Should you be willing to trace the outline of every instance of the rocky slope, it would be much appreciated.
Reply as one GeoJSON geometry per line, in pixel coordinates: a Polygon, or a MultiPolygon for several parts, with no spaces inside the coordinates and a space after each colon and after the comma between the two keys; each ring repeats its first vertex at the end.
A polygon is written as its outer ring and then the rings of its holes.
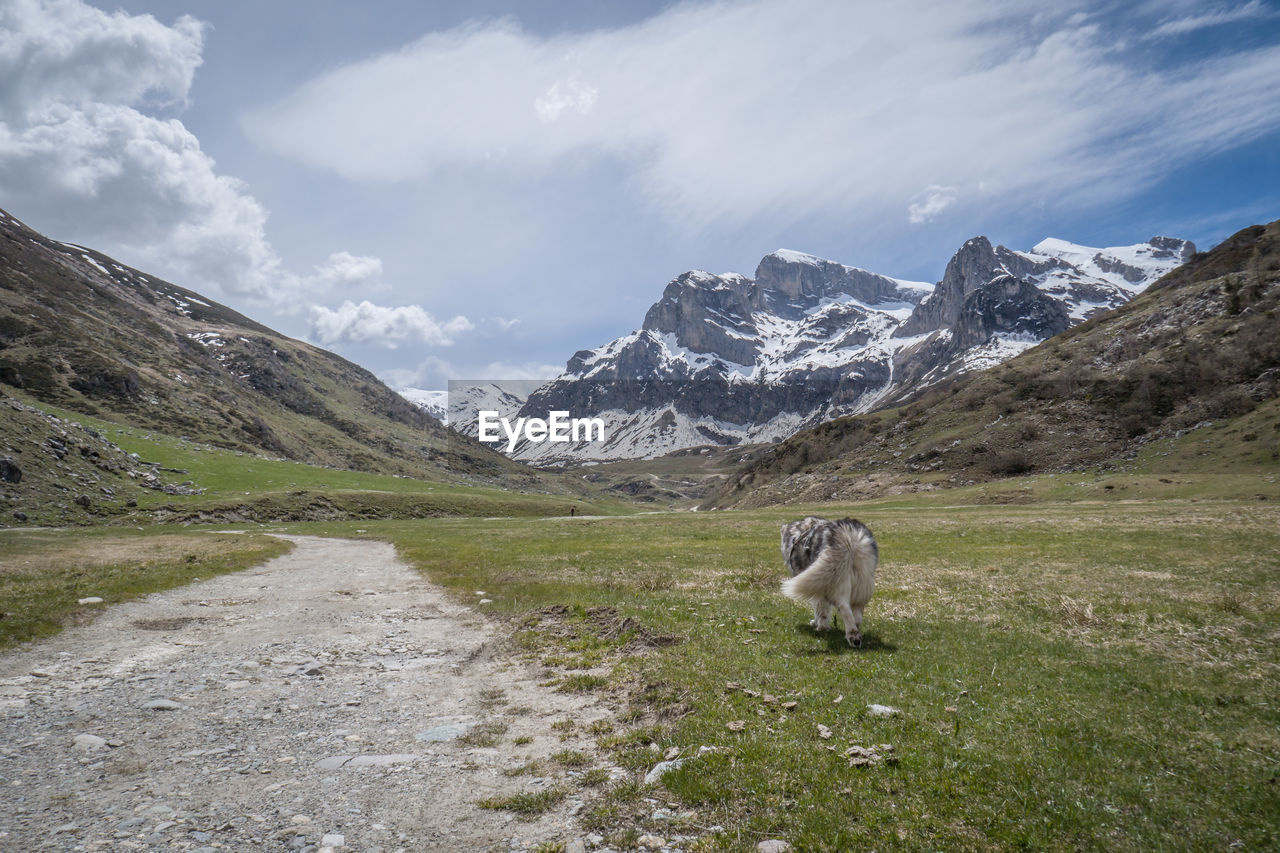
{"type": "MultiPolygon", "coordinates": [[[[1280,221],[1244,229],[1211,251],[1194,256],[1116,310],[1098,314],[990,370],[958,376],[919,393],[906,405],[872,414],[838,419],[792,436],[743,469],[706,505],[761,505],[798,500],[843,499],[985,481],[1028,472],[1076,470],[1126,459],[1154,440],[1179,436],[1214,423],[1250,420],[1240,431],[1241,447],[1220,465],[1273,465],[1280,456],[1280,342],[1276,318],[1280,303],[1280,221]]],[[[931,323],[947,323],[947,312],[929,305],[936,299],[962,306],[950,333],[957,338],[965,316],[997,288],[1024,291],[1022,256],[1005,255],[1009,278],[978,286],[962,299],[955,298],[971,277],[960,270],[951,282],[945,279],[919,313],[931,323]]],[[[1093,262],[1137,291],[1144,282],[1133,270],[1105,269],[1096,254],[1093,262]]],[[[1085,302],[1117,297],[1117,291],[1090,290],[1068,314],[1083,315],[1085,302]]],[[[972,240],[961,253],[990,258],[993,250],[972,240]]],[[[1181,248],[1151,242],[1151,249],[1180,256],[1181,248]]],[[[980,262],[973,267],[980,280],[988,271],[980,262]]],[[[1045,309],[1055,323],[1063,322],[1060,312],[1045,309]]],[[[1054,279],[1061,267],[1051,266],[1047,278],[1054,279]]],[[[958,255],[953,267],[969,263],[958,255]]]]}
{"type": "Polygon", "coordinates": [[[96,430],[40,411],[15,399],[0,397],[0,500],[0,527],[28,521],[28,514],[39,510],[45,524],[50,520],[65,523],[96,517],[103,506],[127,509],[137,504],[137,499],[152,491],[175,495],[197,494],[201,491],[182,470],[169,469],[127,453],[96,430]]]}
{"type": "MultiPolygon", "coordinates": [[[[456,436],[381,383],[373,374],[327,351],[287,337],[201,295],[140,272],[92,250],[46,238],[0,210],[0,392],[225,448],[329,466],[420,477],[479,476],[500,482],[537,481],[535,474],[486,449],[456,436]]],[[[8,433],[0,435],[0,453],[22,468],[22,443],[8,433]]]]}
{"type": "Polygon", "coordinates": [[[610,427],[607,441],[580,445],[524,442],[514,455],[537,465],[652,457],[690,446],[772,442],[839,415],[876,410],[956,374],[989,367],[1092,316],[1121,305],[1195,252],[1189,241],[1160,237],[1135,246],[1095,249],[1049,238],[1029,252],[1015,252],[979,236],[967,242],[953,257],[937,285],[900,280],[793,251],[779,250],[763,258],[752,279],[735,273],[686,272],[670,282],[637,331],[595,349],[576,352],[561,376],[530,394],[520,415],[543,417],[552,409],[603,418],[610,427]]]}

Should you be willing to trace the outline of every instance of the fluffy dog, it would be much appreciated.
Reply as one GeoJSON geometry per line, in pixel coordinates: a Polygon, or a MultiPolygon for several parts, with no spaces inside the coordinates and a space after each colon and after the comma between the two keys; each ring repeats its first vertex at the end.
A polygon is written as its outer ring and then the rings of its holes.
{"type": "Polygon", "coordinates": [[[878,546],[870,530],[859,521],[850,518],[834,521],[811,516],[783,525],[781,529],[781,552],[792,576],[782,582],[782,592],[792,600],[813,605],[815,617],[811,624],[820,632],[830,628],[832,607],[837,611],[844,625],[847,642],[853,647],[861,647],[861,625],[864,608],[873,595],[875,574],[878,563],[878,546]]]}

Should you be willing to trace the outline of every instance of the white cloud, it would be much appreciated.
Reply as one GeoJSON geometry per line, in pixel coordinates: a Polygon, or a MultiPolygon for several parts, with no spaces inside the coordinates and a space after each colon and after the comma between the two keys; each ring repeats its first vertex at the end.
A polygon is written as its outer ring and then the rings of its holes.
{"type": "Polygon", "coordinates": [[[908,219],[911,224],[916,225],[924,224],[933,220],[956,201],[957,196],[955,187],[932,185],[923,194],[923,199],[908,205],[908,219]]]}
{"type": "Polygon", "coordinates": [[[460,315],[443,322],[439,321],[420,306],[414,305],[390,307],[377,305],[366,300],[356,303],[346,299],[336,310],[317,305],[311,308],[311,332],[316,341],[326,346],[338,343],[375,343],[394,349],[400,342],[416,342],[438,346],[452,345],[457,335],[475,328],[471,321],[460,315]]]}
{"type": "Polygon", "coordinates": [[[379,372],[379,378],[390,387],[396,389],[415,388],[427,390],[447,390],[449,380],[456,375],[456,369],[452,363],[437,356],[429,356],[414,368],[396,367],[379,372]]]}
{"type": "Polygon", "coordinates": [[[1249,141],[1280,126],[1280,45],[1168,68],[1151,68],[1131,45],[1138,22],[1106,23],[1094,4],[931,0],[757,0],[753,2],[680,4],[632,27],[545,37],[526,32],[510,21],[477,24],[430,35],[389,54],[337,69],[244,118],[247,131],[264,146],[358,182],[427,180],[471,166],[511,182],[597,159],[623,165],[629,189],[676,223],[724,227],[763,217],[776,224],[808,216],[848,216],[851,222],[880,222],[916,203],[927,218],[929,203],[916,198],[920,187],[947,184],[968,200],[968,189],[986,183],[982,202],[1012,208],[1049,199],[1064,204],[1099,203],[1134,191],[1197,156],[1249,141]]]}
{"type": "Polygon", "coordinates": [[[563,373],[564,365],[556,365],[530,361],[521,362],[503,361],[493,361],[485,365],[479,372],[479,378],[499,380],[531,381],[548,380],[556,377],[563,373]]]}
{"type": "Polygon", "coordinates": [[[498,316],[484,318],[486,323],[497,327],[499,331],[504,333],[509,331],[516,326],[521,324],[522,320],[518,318],[506,318],[498,316]]]}
{"type": "Polygon", "coordinates": [[[380,261],[337,252],[309,278],[289,273],[266,236],[267,212],[239,179],[221,174],[196,137],[171,113],[186,105],[194,75],[201,62],[205,25],[186,15],[167,27],[149,15],[104,12],[77,0],[10,0],[0,4],[0,198],[17,215],[57,237],[94,246],[134,265],[218,297],[244,296],[264,304],[295,308],[300,290],[352,284],[380,274],[380,261]]]}
{"type": "Polygon", "coordinates": [[[545,122],[553,121],[566,109],[572,108],[581,115],[586,115],[594,105],[599,91],[574,80],[555,82],[543,96],[539,97],[534,103],[535,109],[541,119],[545,122]]]}
{"type": "Polygon", "coordinates": [[[1199,14],[1192,14],[1167,20],[1150,32],[1149,38],[1157,38],[1177,36],[1205,28],[1246,20],[1274,17],[1275,13],[1270,11],[1258,0],[1251,1],[1239,6],[1220,6],[1199,14]]]}
{"type": "Polygon", "coordinates": [[[345,251],[339,251],[331,254],[325,263],[315,267],[315,272],[308,282],[323,289],[353,288],[380,289],[384,287],[382,281],[383,265],[380,258],[369,256],[357,256],[345,251]]]}
{"type": "Polygon", "coordinates": [[[5,115],[33,112],[57,103],[79,105],[102,103],[140,104],[148,101],[163,105],[185,102],[195,69],[200,65],[204,25],[190,16],[182,16],[171,26],[163,25],[149,15],[131,16],[119,11],[110,15],[76,0],[8,0],[0,10],[0,105],[5,115]]]}

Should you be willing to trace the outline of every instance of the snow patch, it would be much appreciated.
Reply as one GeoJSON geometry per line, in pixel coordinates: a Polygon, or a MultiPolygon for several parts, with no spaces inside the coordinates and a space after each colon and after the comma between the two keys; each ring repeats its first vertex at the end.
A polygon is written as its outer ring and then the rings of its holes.
{"type": "Polygon", "coordinates": [[[408,387],[397,389],[398,394],[413,405],[444,423],[448,424],[449,409],[448,402],[449,392],[444,390],[430,390],[408,387]]]}
{"type": "Polygon", "coordinates": [[[827,261],[811,254],[785,249],[779,249],[771,253],[771,256],[775,257],[787,263],[792,263],[819,266],[827,261]]]}

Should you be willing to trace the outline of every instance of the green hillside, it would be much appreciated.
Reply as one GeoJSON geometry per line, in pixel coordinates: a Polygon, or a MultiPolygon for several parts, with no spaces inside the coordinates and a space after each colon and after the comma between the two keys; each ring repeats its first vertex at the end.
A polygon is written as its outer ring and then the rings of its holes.
{"type": "Polygon", "coordinates": [[[7,508],[0,523],[78,523],[140,510],[161,518],[256,518],[398,517],[464,513],[555,513],[592,494],[582,481],[535,471],[448,429],[393,392],[368,371],[332,353],[282,335],[200,295],[128,267],[95,251],[54,241],[5,216],[0,218],[0,508],[7,508]],[[554,497],[554,501],[503,497],[517,492],[554,497]]]}

